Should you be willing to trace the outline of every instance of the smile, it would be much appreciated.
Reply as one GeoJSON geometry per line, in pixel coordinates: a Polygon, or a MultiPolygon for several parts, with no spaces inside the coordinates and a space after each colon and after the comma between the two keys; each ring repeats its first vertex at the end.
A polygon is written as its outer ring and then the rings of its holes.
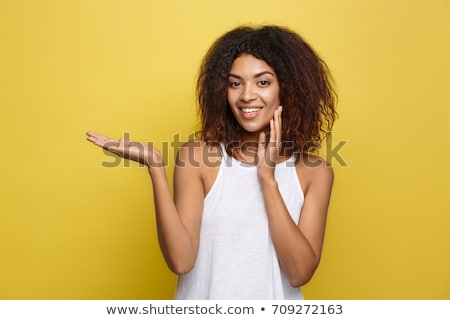
{"type": "Polygon", "coordinates": [[[263,108],[264,107],[242,107],[240,109],[242,116],[246,119],[252,119],[256,117],[263,108]]]}
{"type": "Polygon", "coordinates": [[[252,108],[241,108],[241,110],[243,113],[250,114],[255,113],[261,110],[263,108],[261,107],[254,107],[252,108]]]}

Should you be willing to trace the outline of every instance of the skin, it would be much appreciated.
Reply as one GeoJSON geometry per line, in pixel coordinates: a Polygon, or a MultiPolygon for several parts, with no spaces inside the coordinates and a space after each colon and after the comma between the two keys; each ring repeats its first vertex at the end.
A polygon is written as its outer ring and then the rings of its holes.
{"type": "Polygon", "coordinates": [[[245,54],[235,59],[231,67],[228,78],[228,87],[227,98],[232,111],[237,121],[245,131],[242,137],[242,141],[258,141],[260,132],[269,130],[268,123],[274,118],[274,114],[280,106],[279,91],[279,84],[274,70],[263,60],[257,59],[249,54],[245,54]],[[248,120],[242,112],[242,108],[256,107],[260,110],[255,117],[248,120]]]}
{"type": "MultiPolygon", "coordinates": [[[[333,181],[333,170],[325,161],[317,157],[302,155],[296,168],[297,174],[301,182],[305,199],[299,223],[293,221],[280,194],[274,174],[275,164],[287,159],[279,156],[281,142],[282,122],[281,118],[282,108],[279,104],[279,84],[275,72],[266,62],[247,54],[237,58],[232,65],[229,75],[228,101],[232,111],[244,132],[242,136],[242,148],[236,150],[235,157],[242,161],[257,165],[257,172],[264,198],[271,235],[279,261],[293,287],[302,286],[310,280],[319,263],[322,249],[327,212],[333,181]],[[255,117],[242,113],[242,108],[257,107],[261,109],[255,117]]],[[[174,176],[174,196],[171,195],[161,154],[158,150],[141,143],[122,140],[116,141],[94,132],[87,132],[87,139],[96,145],[126,158],[143,163],[147,166],[153,186],[156,217],[159,241],[162,252],[170,269],[180,275],[189,272],[194,266],[199,246],[199,237],[204,198],[212,186],[218,173],[221,158],[219,150],[201,141],[192,141],[185,144],[179,151],[174,176]]]]}

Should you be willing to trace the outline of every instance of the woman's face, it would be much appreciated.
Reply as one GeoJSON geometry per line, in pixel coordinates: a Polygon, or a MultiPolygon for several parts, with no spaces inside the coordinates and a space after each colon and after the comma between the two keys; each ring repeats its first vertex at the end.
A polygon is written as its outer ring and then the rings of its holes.
{"type": "Polygon", "coordinates": [[[279,84],[275,72],[264,60],[258,59],[249,54],[244,54],[235,59],[231,67],[228,77],[228,83],[227,98],[232,111],[236,119],[243,129],[249,133],[253,133],[256,138],[261,131],[266,131],[269,125],[269,121],[273,118],[274,111],[280,106],[279,91],[279,84]]]}

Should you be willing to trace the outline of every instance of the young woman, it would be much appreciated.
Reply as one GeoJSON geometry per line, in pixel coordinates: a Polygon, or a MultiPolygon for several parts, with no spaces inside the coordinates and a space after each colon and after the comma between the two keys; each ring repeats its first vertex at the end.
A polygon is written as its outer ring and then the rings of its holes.
{"type": "Polygon", "coordinates": [[[286,28],[277,26],[239,27],[225,34],[216,41],[206,55],[200,69],[197,92],[202,123],[199,140],[190,141],[179,150],[174,176],[174,196],[170,192],[161,152],[140,143],[122,140],[115,141],[97,133],[88,132],[88,140],[123,157],[144,163],[148,168],[153,185],[158,234],[161,249],[169,268],[179,276],[176,299],[303,299],[299,288],[310,280],[319,264],[333,179],[333,170],[324,160],[311,154],[324,132],[330,130],[336,117],[335,98],[327,66],[307,43],[296,33],[286,28]]]}

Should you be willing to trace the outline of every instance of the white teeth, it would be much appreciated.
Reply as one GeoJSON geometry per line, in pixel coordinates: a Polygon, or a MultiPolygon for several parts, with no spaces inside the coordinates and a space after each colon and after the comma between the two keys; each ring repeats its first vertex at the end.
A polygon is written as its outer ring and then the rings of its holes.
{"type": "Polygon", "coordinates": [[[262,108],[242,108],[241,110],[245,113],[253,113],[257,112],[262,108]]]}

